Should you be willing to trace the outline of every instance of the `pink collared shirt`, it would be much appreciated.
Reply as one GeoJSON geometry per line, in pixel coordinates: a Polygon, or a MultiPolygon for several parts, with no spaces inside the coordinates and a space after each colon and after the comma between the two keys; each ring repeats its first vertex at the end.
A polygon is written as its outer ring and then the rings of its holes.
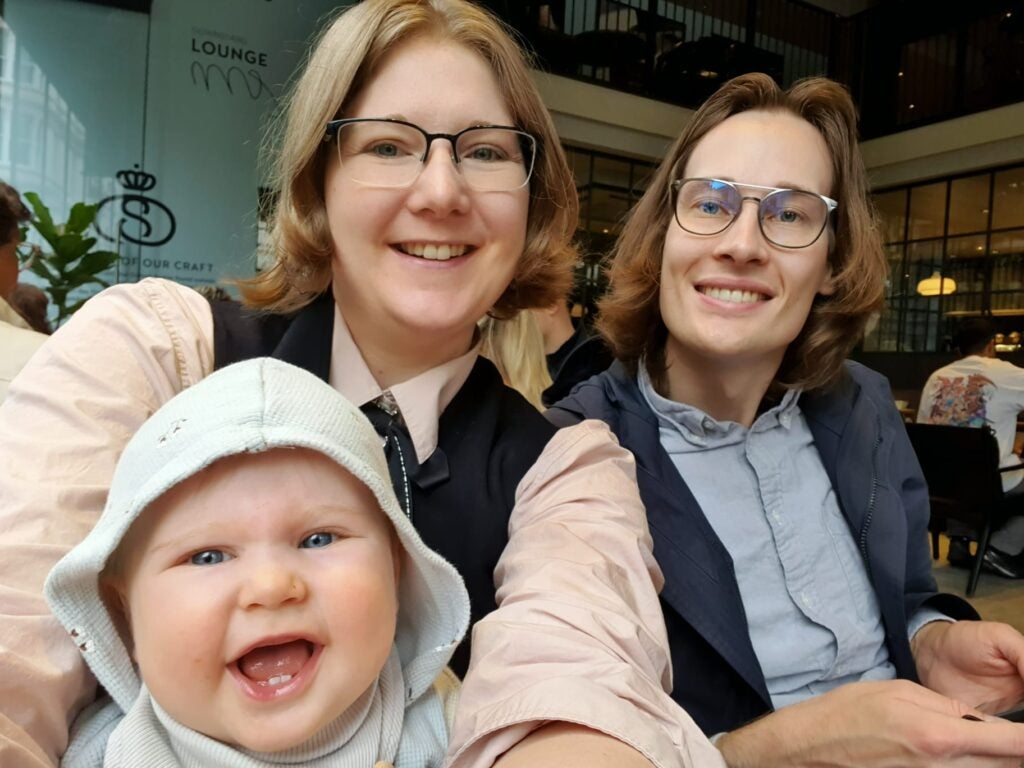
{"type": "MultiPolygon", "coordinates": [[[[662,585],[636,484],[633,460],[601,423],[588,422],[557,432],[520,484],[509,528],[510,540],[495,572],[499,608],[475,626],[473,663],[464,683],[450,748],[452,766],[482,768],[535,728],[555,719],[578,723],[612,735],[633,746],[658,766],[725,766],[720,755],[666,693],[672,686],[667,640],[656,591],[662,585]]],[[[91,301],[45,344],[15,380],[0,413],[0,764],[6,768],[52,767],[67,745],[68,728],[76,713],[96,696],[96,686],[73,642],[47,610],[41,589],[51,565],[83,538],[99,516],[120,451],[140,424],[164,402],[210,373],[213,367],[212,318],[207,301],[194,291],[163,280],[147,279],[138,284],[115,286],[91,301]]],[[[475,351],[391,388],[409,426],[417,453],[424,459],[436,445],[437,418],[468,375],[477,355],[475,351]]],[[[359,403],[381,393],[343,323],[335,323],[331,384],[359,403]]]]}

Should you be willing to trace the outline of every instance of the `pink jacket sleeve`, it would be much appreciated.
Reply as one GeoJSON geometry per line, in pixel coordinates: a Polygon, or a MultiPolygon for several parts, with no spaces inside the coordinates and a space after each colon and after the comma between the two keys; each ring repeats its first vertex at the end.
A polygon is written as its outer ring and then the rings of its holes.
{"type": "Polygon", "coordinates": [[[628,743],[659,768],[690,766],[724,768],[722,757],[683,710],[668,695],[672,682],[666,632],[657,593],[662,583],[637,486],[633,458],[600,422],[588,421],[557,433],[520,485],[510,525],[510,540],[495,571],[499,608],[477,623],[473,631],[473,659],[462,689],[449,754],[451,768],[484,768],[535,728],[555,720],[584,725],[628,743]]]}
{"type": "Polygon", "coordinates": [[[116,462],[128,438],[157,407],[212,370],[212,320],[207,302],[199,294],[166,281],[147,280],[135,285],[115,286],[92,299],[38,351],[14,381],[0,409],[0,711],[0,764],[6,768],[36,768],[55,764],[66,747],[70,720],[95,694],[95,685],[75,646],[48,610],[41,590],[47,573],[60,557],[83,538],[101,512],[116,462]]]}

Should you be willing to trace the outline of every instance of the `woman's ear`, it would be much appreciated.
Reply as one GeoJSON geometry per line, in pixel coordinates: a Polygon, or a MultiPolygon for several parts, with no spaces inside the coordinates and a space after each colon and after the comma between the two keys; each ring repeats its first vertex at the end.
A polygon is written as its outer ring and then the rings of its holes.
{"type": "Polygon", "coordinates": [[[822,296],[832,296],[835,292],[836,288],[832,273],[832,269],[831,265],[827,265],[825,273],[816,293],[822,296]]]}

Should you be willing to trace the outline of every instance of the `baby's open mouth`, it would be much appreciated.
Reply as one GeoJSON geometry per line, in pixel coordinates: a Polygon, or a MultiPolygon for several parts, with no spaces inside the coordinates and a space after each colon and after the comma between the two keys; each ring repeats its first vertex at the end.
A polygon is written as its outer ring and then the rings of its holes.
{"type": "Polygon", "coordinates": [[[234,662],[242,676],[261,687],[274,688],[287,684],[303,669],[315,653],[317,646],[311,641],[300,639],[282,643],[259,646],[249,651],[234,662]]]}

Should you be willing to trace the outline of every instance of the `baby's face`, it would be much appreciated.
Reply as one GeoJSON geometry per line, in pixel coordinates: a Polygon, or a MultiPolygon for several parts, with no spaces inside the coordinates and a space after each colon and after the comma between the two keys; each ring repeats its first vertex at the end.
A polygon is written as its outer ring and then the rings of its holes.
{"type": "Polygon", "coordinates": [[[231,745],[257,751],[277,751],[299,745],[346,710],[374,682],[393,644],[398,602],[394,531],[370,490],[327,457],[305,449],[278,449],[270,452],[226,458],[172,490],[147,509],[123,543],[124,561],[122,592],[141,675],[153,697],[178,722],[231,745]]]}

